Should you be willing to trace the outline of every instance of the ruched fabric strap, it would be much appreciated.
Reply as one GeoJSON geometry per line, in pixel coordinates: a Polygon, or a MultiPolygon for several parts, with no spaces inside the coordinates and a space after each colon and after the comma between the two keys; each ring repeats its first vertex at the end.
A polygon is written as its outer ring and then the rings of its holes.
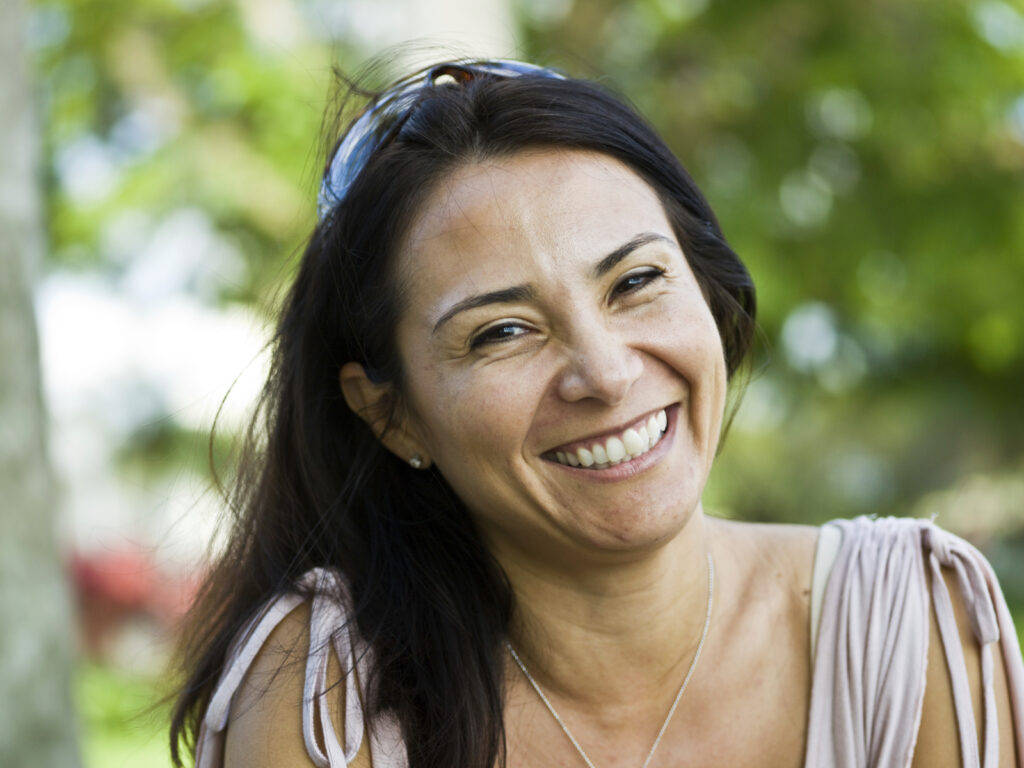
{"type": "Polygon", "coordinates": [[[992,569],[980,552],[968,543],[933,526],[923,528],[924,541],[929,554],[935,612],[951,678],[963,765],[995,768],[999,761],[999,736],[995,697],[993,647],[1002,650],[1011,694],[1016,741],[1023,748],[1020,688],[1024,683],[1019,645],[1002,595],[992,569]],[[972,633],[980,648],[984,730],[982,752],[979,757],[977,729],[966,666],[951,598],[941,572],[943,566],[954,570],[957,585],[967,612],[972,633]]]}
{"type": "MultiPolygon", "coordinates": [[[[305,672],[301,723],[307,753],[316,768],[343,768],[353,762],[359,751],[366,731],[359,682],[368,680],[372,665],[372,652],[349,621],[353,604],[347,583],[328,569],[313,569],[300,578],[300,587],[313,593],[310,615],[310,640],[305,672]],[[344,723],[345,743],[342,747],[330,717],[327,698],[333,689],[328,683],[329,654],[334,650],[346,685],[344,723]],[[322,746],[317,737],[318,730],[322,737],[322,746]]],[[[250,624],[230,652],[228,662],[215,690],[202,725],[196,756],[196,768],[222,768],[224,735],[235,695],[246,673],[269,636],[285,617],[305,600],[300,594],[290,593],[273,599],[250,624]]],[[[370,747],[374,768],[407,768],[407,758],[397,722],[390,717],[378,717],[370,730],[370,747]]]]}
{"type": "Polygon", "coordinates": [[[923,520],[858,518],[852,521],[834,521],[843,529],[843,542],[826,589],[815,661],[805,767],[810,768],[826,765],[845,768],[907,768],[912,762],[924,696],[930,627],[929,600],[925,560],[932,576],[931,597],[951,678],[963,767],[996,768],[999,744],[993,676],[995,650],[1000,650],[1007,673],[1017,742],[1024,748],[1024,667],[1012,621],[991,568],[980,553],[969,544],[923,520]],[[981,755],[963,651],[951,597],[940,569],[951,568],[974,635],[980,647],[985,720],[981,755]]]}
{"type": "Polygon", "coordinates": [[[337,653],[346,683],[345,748],[341,746],[330,719],[327,698],[329,653],[333,635],[346,636],[350,633],[345,625],[347,609],[351,604],[347,590],[341,591],[339,583],[329,571],[320,570],[306,574],[303,586],[315,590],[311,608],[310,639],[304,685],[304,697],[302,714],[304,738],[308,754],[317,768],[346,765],[353,761],[360,747],[363,733],[362,712],[350,655],[337,653]],[[323,751],[316,739],[315,730],[318,725],[325,745],[323,751]],[[339,599],[345,602],[344,607],[339,603],[339,599]]]}
{"type": "Polygon", "coordinates": [[[928,642],[928,612],[921,551],[916,531],[903,526],[901,520],[835,521],[842,529],[842,543],[825,591],[814,668],[805,765],[809,768],[904,768],[910,764],[920,715],[928,642]]]}

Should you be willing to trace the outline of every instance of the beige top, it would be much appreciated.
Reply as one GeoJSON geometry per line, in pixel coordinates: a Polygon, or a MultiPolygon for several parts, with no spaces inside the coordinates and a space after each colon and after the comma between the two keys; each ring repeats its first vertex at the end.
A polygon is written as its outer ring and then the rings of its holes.
{"type": "Polygon", "coordinates": [[[805,766],[906,768],[911,764],[922,712],[928,654],[930,609],[934,608],[952,685],[963,767],[997,766],[999,741],[993,674],[993,652],[1001,653],[1006,671],[1016,743],[1024,746],[1024,665],[1010,614],[992,569],[980,552],[968,543],[924,520],[859,518],[832,522],[823,527],[812,585],[812,622],[818,622],[805,766]],[[949,592],[940,569],[945,567],[953,570],[981,656],[984,726],[981,755],[965,660],[949,592]],[[814,586],[825,577],[818,571],[834,561],[818,610],[813,607],[814,586]],[[924,569],[931,571],[930,591],[924,569]],[[842,537],[836,547],[834,530],[842,537]]]}
{"type": "MultiPolygon", "coordinates": [[[[988,768],[998,765],[998,738],[993,679],[993,652],[1001,653],[1007,674],[1017,744],[1024,745],[1024,666],[1010,615],[992,569],[975,547],[923,520],[862,518],[829,522],[820,533],[813,569],[811,607],[811,650],[814,666],[805,767],[810,768],[910,768],[921,717],[928,653],[930,604],[934,606],[952,683],[963,767],[988,768]],[[977,732],[964,658],[950,596],[939,569],[952,568],[981,651],[984,718],[983,751],[979,756],[977,732]],[[932,572],[930,590],[924,568],[932,572]]],[[[354,630],[336,632],[347,625],[352,603],[346,584],[329,570],[315,569],[304,575],[301,586],[314,589],[303,703],[303,734],[308,755],[317,768],[343,768],[355,759],[366,733],[357,680],[369,680],[372,652],[354,630]],[[344,670],[357,670],[346,676],[345,745],[341,744],[328,716],[328,659],[333,651],[344,670]],[[344,598],[340,604],[327,596],[339,588],[344,598]]],[[[284,594],[267,603],[236,642],[205,714],[197,747],[197,768],[222,768],[224,737],[234,695],[269,635],[304,599],[296,594],[284,594]]],[[[374,768],[406,768],[407,761],[397,722],[387,718],[373,727],[370,737],[374,768]]]]}

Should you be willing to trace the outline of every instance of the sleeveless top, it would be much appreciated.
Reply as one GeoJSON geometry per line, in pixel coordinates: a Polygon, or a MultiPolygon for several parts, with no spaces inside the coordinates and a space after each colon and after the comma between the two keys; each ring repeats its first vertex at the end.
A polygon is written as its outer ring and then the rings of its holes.
{"type": "MultiPolygon", "coordinates": [[[[864,517],[830,522],[821,528],[813,569],[810,618],[813,675],[804,768],[908,768],[912,761],[923,704],[930,631],[930,609],[935,611],[951,681],[964,768],[996,768],[999,740],[993,677],[993,653],[1001,653],[1009,688],[1016,744],[1024,756],[1024,665],[1010,614],[991,567],[974,546],[924,520],[864,517]],[[980,646],[984,725],[981,754],[961,640],[942,567],[951,568],[974,635],[980,646]],[[932,574],[930,589],[925,569],[932,574]]],[[[302,715],[304,740],[309,757],[317,768],[343,768],[354,760],[368,732],[374,768],[407,768],[407,761],[397,721],[384,716],[374,721],[373,729],[366,729],[356,680],[367,680],[373,653],[347,620],[353,604],[344,580],[326,569],[315,569],[302,576],[302,587],[313,589],[302,715]],[[344,669],[358,672],[346,675],[345,745],[341,745],[328,714],[328,657],[333,652],[344,669]],[[341,602],[326,595],[342,594],[341,602]]],[[[236,641],[210,701],[199,733],[196,768],[222,768],[225,734],[235,693],[269,635],[305,598],[290,592],[268,602],[236,641]]]]}

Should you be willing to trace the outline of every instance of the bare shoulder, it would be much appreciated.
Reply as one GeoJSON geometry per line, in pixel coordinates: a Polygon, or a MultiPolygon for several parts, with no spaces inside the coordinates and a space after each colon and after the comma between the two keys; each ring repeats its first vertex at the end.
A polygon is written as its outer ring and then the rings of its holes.
{"type": "Polygon", "coordinates": [[[716,675],[712,709],[729,713],[721,722],[720,743],[729,745],[730,757],[716,764],[800,766],[805,749],[811,682],[809,617],[811,574],[819,529],[807,526],[746,523],[709,518],[708,529],[716,566],[716,634],[709,641],[706,658],[716,675]],[[745,724],[738,733],[736,722],[745,724]]]}
{"type": "Polygon", "coordinates": [[[708,518],[709,528],[717,549],[725,549],[747,565],[752,576],[759,578],[769,577],[787,584],[790,589],[798,593],[809,592],[813,564],[820,528],[806,525],[744,522],[717,518],[708,518]]]}
{"type": "MultiPolygon", "coordinates": [[[[808,526],[738,522],[709,518],[710,542],[721,584],[724,610],[729,611],[728,604],[733,604],[734,622],[731,631],[739,636],[753,635],[778,639],[782,632],[787,639],[786,646],[793,657],[790,662],[809,668],[809,630],[811,579],[819,528],[808,526]],[[772,627],[771,632],[766,634],[764,627],[772,627]]],[[[751,647],[745,653],[761,653],[751,647]]]]}
{"type": "MultiPolygon", "coordinates": [[[[272,633],[255,659],[237,693],[231,709],[231,716],[226,735],[224,768],[307,768],[312,764],[305,747],[302,718],[305,672],[309,643],[310,606],[306,601],[289,614],[272,633]]],[[[328,684],[333,695],[329,697],[328,710],[331,721],[343,744],[344,738],[343,721],[345,686],[341,684],[341,668],[334,654],[330,654],[328,664],[328,684]]],[[[354,768],[370,768],[371,764],[366,744],[353,764],[354,768]]]]}
{"type": "MultiPolygon", "coordinates": [[[[952,685],[933,603],[931,610],[928,660],[925,691],[920,728],[918,734],[912,768],[957,768],[961,765],[959,740],[952,685]]],[[[980,734],[984,726],[982,707],[983,688],[981,678],[980,648],[971,630],[969,617],[952,569],[943,568],[943,577],[950,594],[959,631],[959,640],[964,655],[976,726],[980,734]]],[[[1005,666],[999,649],[994,647],[993,682],[1000,740],[998,767],[1007,768],[1018,765],[1016,756],[1020,746],[1015,744],[1010,701],[1005,666]]],[[[931,574],[926,570],[930,588],[931,574]]]]}

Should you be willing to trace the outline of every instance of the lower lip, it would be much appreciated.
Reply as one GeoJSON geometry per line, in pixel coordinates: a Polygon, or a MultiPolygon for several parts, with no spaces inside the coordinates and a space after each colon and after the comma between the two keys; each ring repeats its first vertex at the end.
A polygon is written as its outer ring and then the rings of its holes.
{"type": "Polygon", "coordinates": [[[669,450],[674,437],[679,408],[678,403],[666,408],[667,423],[666,428],[659,441],[652,449],[640,456],[603,469],[587,469],[563,464],[552,460],[547,460],[560,469],[573,474],[581,479],[597,482],[615,482],[631,478],[645,471],[659,461],[669,450]]]}

